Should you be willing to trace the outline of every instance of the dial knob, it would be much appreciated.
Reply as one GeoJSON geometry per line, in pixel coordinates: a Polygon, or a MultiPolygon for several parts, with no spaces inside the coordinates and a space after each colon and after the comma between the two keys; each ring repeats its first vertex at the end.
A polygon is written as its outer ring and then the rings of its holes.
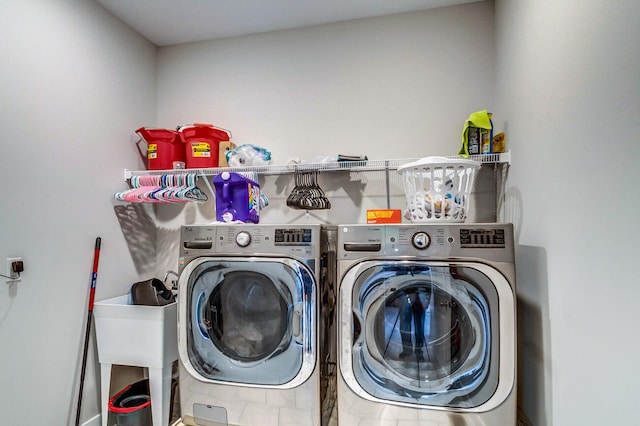
{"type": "Polygon", "coordinates": [[[425,232],[418,232],[412,236],[412,243],[415,248],[420,249],[420,250],[425,249],[429,246],[430,242],[430,238],[428,234],[425,232]]]}
{"type": "Polygon", "coordinates": [[[245,231],[240,231],[236,236],[236,242],[238,246],[242,247],[246,247],[250,244],[251,240],[251,236],[249,233],[245,231]]]}

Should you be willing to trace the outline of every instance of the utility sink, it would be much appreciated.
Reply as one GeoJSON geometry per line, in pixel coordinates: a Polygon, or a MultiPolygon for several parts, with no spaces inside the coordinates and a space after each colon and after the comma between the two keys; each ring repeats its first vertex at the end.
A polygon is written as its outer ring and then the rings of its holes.
{"type": "Polygon", "coordinates": [[[108,418],[108,404],[112,364],[146,367],[149,379],[153,426],[167,426],[169,419],[170,392],[173,361],[178,359],[177,338],[177,303],[160,306],[133,305],[129,294],[94,303],[95,326],[98,355],[101,368],[101,385],[102,425],[106,426],[108,418]]]}
{"type": "Polygon", "coordinates": [[[129,294],[105,300],[95,302],[94,310],[99,362],[106,363],[139,366],[161,367],[176,360],[178,356],[177,341],[177,303],[160,306],[132,305],[129,294]]]}

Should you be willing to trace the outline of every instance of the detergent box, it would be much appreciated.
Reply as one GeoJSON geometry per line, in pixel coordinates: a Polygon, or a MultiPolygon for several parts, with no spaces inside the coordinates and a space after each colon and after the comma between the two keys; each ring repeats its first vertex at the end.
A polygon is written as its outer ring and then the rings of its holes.
{"type": "Polygon", "coordinates": [[[260,189],[259,184],[241,174],[232,172],[224,172],[217,175],[212,179],[215,187],[216,209],[216,220],[222,222],[232,222],[239,221],[244,222],[259,223],[259,211],[260,189]]]}
{"type": "Polygon", "coordinates": [[[227,152],[236,148],[236,146],[233,142],[227,141],[223,141],[219,143],[219,144],[218,167],[222,168],[229,167],[226,157],[227,152]]]}

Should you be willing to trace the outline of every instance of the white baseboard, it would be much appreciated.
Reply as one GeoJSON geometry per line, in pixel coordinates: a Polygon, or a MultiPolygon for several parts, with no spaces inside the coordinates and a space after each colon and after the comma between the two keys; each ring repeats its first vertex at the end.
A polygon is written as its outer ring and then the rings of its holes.
{"type": "Polygon", "coordinates": [[[101,426],[101,414],[98,414],[92,418],[81,424],[81,426],[101,426]]]}

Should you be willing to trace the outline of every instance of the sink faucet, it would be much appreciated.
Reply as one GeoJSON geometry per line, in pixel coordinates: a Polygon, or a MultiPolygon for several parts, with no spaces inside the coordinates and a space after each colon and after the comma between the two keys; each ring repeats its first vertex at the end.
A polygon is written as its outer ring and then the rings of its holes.
{"type": "Polygon", "coordinates": [[[176,279],[171,281],[171,288],[172,290],[176,290],[177,288],[177,279],[179,276],[177,272],[170,270],[168,271],[166,271],[163,278],[163,281],[165,284],[166,285],[169,275],[175,275],[176,279]]]}

